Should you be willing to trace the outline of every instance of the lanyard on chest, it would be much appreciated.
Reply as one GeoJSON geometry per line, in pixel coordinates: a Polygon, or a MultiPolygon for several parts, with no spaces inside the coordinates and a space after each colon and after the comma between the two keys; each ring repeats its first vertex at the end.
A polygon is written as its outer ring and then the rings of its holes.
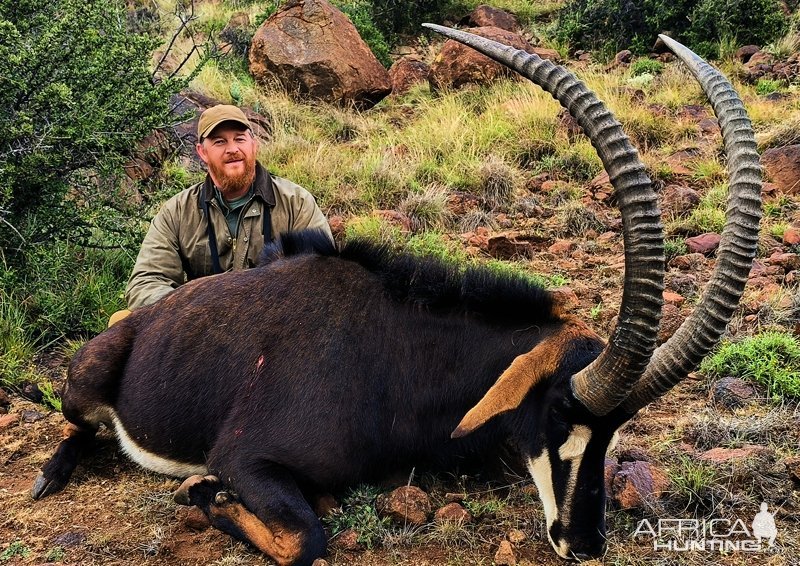
{"type": "MultiPolygon", "coordinates": [[[[212,264],[213,273],[218,274],[223,272],[220,261],[215,231],[209,212],[209,208],[208,201],[201,198],[201,205],[206,220],[207,228],[207,233],[212,264]]],[[[263,203],[262,208],[262,233],[265,244],[272,241],[271,218],[271,212],[270,207],[267,203],[263,203]]]]}

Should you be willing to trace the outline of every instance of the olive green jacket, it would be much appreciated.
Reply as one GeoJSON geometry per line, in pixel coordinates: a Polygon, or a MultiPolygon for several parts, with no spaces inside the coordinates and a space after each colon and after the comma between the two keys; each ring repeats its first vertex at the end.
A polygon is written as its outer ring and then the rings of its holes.
{"type": "Polygon", "coordinates": [[[258,163],[253,198],[242,210],[237,235],[231,235],[224,214],[214,196],[213,183],[208,175],[204,182],[192,186],[167,200],[154,218],[144,240],[124,295],[131,310],[155,302],[188,280],[214,274],[202,202],[206,201],[216,237],[220,265],[224,271],[255,267],[264,244],[262,213],[264,205],[270,206],[272,235],[273,239],[284,232],[316,227],[326,232],[332,238],[327,220],[308,191],[290,181],[271,175],[258,163]]]}

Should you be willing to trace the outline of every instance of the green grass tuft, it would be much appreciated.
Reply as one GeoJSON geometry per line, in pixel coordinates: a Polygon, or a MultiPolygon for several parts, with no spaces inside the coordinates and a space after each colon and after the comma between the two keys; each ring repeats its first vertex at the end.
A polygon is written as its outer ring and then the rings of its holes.
{"type": "Polygon", "coordinates": [[[769,331],[745,339],[738,342],[726,342],[712,355],[703,360],[700,370],[707,375],[716,377],[733,376],[751,380],[765,387],[769,397],[778,402],[787,397],[800,398],[800,344],[795,336],[783,332],[769,331]]]}

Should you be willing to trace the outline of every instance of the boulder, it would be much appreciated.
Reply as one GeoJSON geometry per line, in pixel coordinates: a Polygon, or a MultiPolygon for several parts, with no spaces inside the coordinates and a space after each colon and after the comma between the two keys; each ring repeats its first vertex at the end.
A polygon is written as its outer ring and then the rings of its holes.
{"type": "Polygon", "coordinates": [[[389,75],[391,84],[392,94],[397,95],[407,93],[415,84],[425,83],[428,79],[430,69],[427,64],[419,60],[409,57],[403,57],[395,62],[389,70],[389,75]]]}
{"type": "Polygon", "coordinates": [[[665,187],[661,194],[661,206],[663,212],[677,216],[688,212],[694,209],[701,201],[701,197],[697,191],[687,186],[675,184],[670,184],[665,187]]]}
{"type": "Polygon", "coordinates": [[[383,516],[387,516],[400,523],[418,525],[424,524],[427,520],[427,516],[431,511],[431,503],[427,493],[415,486],[404,486],[394,490],[390,493],[379,496],[376,502],[377,511],[383,516]]]}
{"type": "MultiPolygon", "coordinates": [[[[431,66],[429,81],[433,89],[459,88],[467,84],[488,84],[499,78],[511,76],[512,71],[467,46],[452,40],[447,40],[431,66]]],[[[465,30],[474,34],[482,36],[530,53],[536,53],[541,57],[551,59],[558,56],[557,51],[537,48],[532,46],[518,34],[496,27],[486,26],[465,30]]],[[[558,63],[558,58],[553,60],[558,63]]]]}
{"type": "Polygon", "coordinates": [[[756,388],[750,383],[739,378],[731,377],[725,377],[713,383],[710,393],[711,398],[714,403],[718,404],[730,409],[741,407],[755,400],[757,393],[756,388]]]}
{"type": "Polygon", "coordinates": [[[623,462],[613,480],[613,499],[623,510],[642,506],[650,499],[659,497],[669,486],[669,480],[665,473],[648,462],[640,461],[623,462]]]}
{"type": "Polygon", "coordinates": [[[276,79],[290,92],[304,98],[318,99],[341,104],[354,104],[360,107],[370,107],[390,93],[391,87],[388,73],[372,53],[347,17],[325,0],[288,0],[260,26],[254,35],[249,54],[250,73],[258,83],[268,83],[276,79]]]}
{"type": "Polygon", "coordinates": [[[768,149],[761,155],[761,163],[764,168],[766,174],[765,176],[775,183],[780,191],[785,194],[792,195],[800,194],[800,144],[768,149]]]}
{"type": "Polygon", "coordinates": [[[513,32],[517,32],[521,29],[515,16],[503,10],[483,4],[476,7],[470,15],[460,21],[461,25],[467,25],[475,27],[495,27],[513,32]]]}
{"type": "Polygon", "coordinates": [[[708,256],[713,255],[718,247],[721,240],[721,235],[714,233],[707,233],[686,239],[686,243],[689,253],[699,253],[708,256]]]}
{"type": "Polygon", "coordinates": [[[760,50],[759,46],[755,45],[746,45],[741,47],[736,51],[734,55],[736,59],[742,63],[747,63],[755,53],[759,52],[760,50]]]}
{"type": "Polygon", "coordinates": [[[452,502],[437,510],[434,516],[434,521],[438,523],[449,522],[463,524],[470,523],[474,517],[458,502],[452,502]]]}

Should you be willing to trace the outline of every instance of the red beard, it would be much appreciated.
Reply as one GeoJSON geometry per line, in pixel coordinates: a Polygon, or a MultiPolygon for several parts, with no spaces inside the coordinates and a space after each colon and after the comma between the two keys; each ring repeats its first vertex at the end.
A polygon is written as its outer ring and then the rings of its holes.
{"type": "Polygon", "coordinates": [[[243,170],[239,173],[232,174],[227,171],[224,163],[218,167],[216,164],[208,163],[208,167],[218,185],[217,187],[225,198],[229,195],[239,195],[247,191],[254,181],[256,173],[255,166],[255,159],[249,159],[244,155],[240,155],[244,165],[243,170]]]}

